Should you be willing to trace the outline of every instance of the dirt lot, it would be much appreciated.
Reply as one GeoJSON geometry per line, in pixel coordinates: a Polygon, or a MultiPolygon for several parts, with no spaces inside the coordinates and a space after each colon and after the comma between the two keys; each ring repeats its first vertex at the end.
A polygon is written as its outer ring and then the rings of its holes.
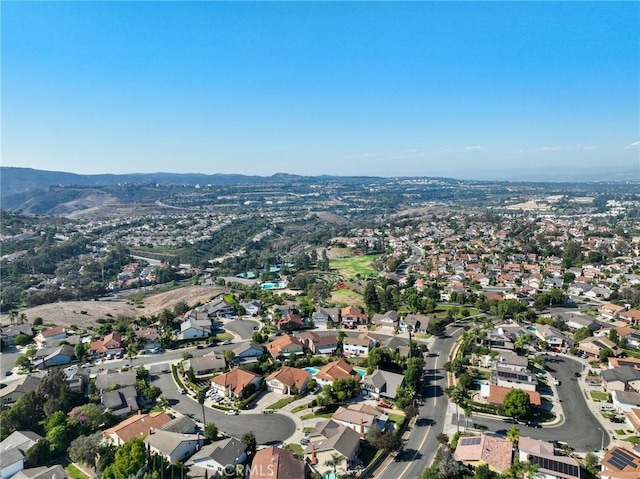
{"type": "MultiPolygon", "coordinates": [[[[140,304],[135,305],[126,299],[117,299],[106,301],[90,301],[62,302],[39,306],[23,310],[30,322],[37,317],[41,317],[45,323],[68,326],[76,326],[84,329],[95,325],[97,319],[123,316],[136,317],[154,315],[166,308],[170,309],[181,300],[190,305],[200,302],[205,302],[221,293],[226,292],[227,288],[216,286],[188,286],[167,292],[155,294],[145,297],[140,304]]],[[[3,318],[3,324],[8,324],[8,317],[3,318]]]]}

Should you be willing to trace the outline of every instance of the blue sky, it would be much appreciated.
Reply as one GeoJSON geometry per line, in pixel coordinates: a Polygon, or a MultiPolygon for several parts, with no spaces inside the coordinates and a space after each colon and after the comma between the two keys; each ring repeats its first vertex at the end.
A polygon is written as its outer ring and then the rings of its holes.
{"type": "Polygon", "coordinates": [[[505,170],[606,167],[614,169],[640,162],[640,2],[583,2],[319,2],[252,3],[248,2],[6,2],[2,3],[2,165],[81,173],[190,172],[270,175],[274,173],[403,176],[486,176],[505,170]]]}

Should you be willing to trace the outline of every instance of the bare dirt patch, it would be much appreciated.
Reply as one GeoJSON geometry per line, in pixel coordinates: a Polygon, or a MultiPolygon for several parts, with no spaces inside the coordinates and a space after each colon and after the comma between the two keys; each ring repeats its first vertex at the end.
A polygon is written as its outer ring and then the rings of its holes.
{"type": "MultiPolygon", "coordinates": [[[[135,304],[126,298],[101,301],[85,301],[61,302],[29,308],[22,311],[30,323],[37,317],[41,317],[45,323],[84,329],[95,326],[98,319],[114,319],[120,316],[131,317],[149,316],[154,315],[166,308],[171,309],[181,300],[191,306],[199,302],[203,303],[220,294],[227,292],[229,288],[201,285],[199,286],[188,286],[161,293],[146,296],[141,302],[135,304]]],[[[8,318],[4,317],[3,323],[8,324],[8,318]]]]}

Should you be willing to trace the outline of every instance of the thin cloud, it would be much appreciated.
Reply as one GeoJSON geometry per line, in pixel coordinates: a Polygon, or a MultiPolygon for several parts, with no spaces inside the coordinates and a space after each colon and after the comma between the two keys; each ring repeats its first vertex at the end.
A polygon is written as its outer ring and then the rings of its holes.
{"type": "Polygon", "coordinates": [[[629,145],[625,148],[628,149],[639,148],[640,146],[640,141],[634,141],[629,145]]]}
{"type": "Polygon", "coordinates": [[[465,146],[465,151],[469,152],[476,151],[480,151],[485,149],[481,146],[467,146],[466,148],[465,146]]]}

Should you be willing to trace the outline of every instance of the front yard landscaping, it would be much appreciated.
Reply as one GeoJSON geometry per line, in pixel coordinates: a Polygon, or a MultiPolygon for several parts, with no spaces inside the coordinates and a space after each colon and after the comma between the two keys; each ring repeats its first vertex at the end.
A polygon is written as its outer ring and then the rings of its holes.
{"type": "Polygon", "coordinates": [[[595,391],[590,392],[590,393],[593,400],[599,402],[609,402],[611,401],[610,394],[608,393],[596,391],[595,391]]]}
{"type": "Polygon", "coordinates": [[[268,406],[264,409],[279,409],[296,400],[296,396],[289,396],[291,397],[286,397],[279,400],[269,406],[268,406]]]}

